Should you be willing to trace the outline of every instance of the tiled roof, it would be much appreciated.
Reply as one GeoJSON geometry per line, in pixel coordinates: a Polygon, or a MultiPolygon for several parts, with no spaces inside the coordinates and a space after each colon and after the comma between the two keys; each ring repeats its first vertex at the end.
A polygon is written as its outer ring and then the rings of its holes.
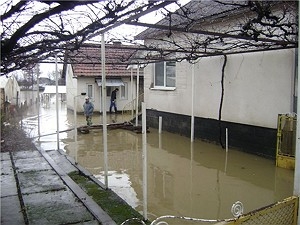
{"type": "MultiPolygon", "coordinates": [[[[73,70],[74,76],[83,77],[101,77],[102,72],[101,59],[101,45],[85,45],[78,50],[70,53],[67,58],[67,62],[71,63],[73,70]]],[[[107,77],[118,77],[131,76],[131,70],[127,68],[129,64],[130,58],[137,51],[131,46],[124,45],[117,43],[119,44],[106,44],[105,51],[106,65],[105,69],[107,77]]],[[[135,68],[132,72],[135,77],[137,72],[135,68]]],[[[143,76],[143,71],[141,68],[139,76],[143,76]]]]}

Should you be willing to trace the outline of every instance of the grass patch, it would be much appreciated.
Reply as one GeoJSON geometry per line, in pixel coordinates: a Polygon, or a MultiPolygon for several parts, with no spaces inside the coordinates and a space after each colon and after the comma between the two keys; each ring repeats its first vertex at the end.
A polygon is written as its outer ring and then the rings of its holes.
{"type": "MultiPolygon", "coordinates": [[[[105,190],[103,189],[97,184],[91,180],[83,174],[77,171],[67,174],[96,202],[118,225],[128,219],[135,218],[143,219],[143,216],[135,210],[127,203],[115,193],[111,189],[105,190]]],[[[133,223],[126,223],[129,224],[142,224],[136,221],[133,223]]],[[[148,225],[151,222],[147,222],[148,225]]]]}

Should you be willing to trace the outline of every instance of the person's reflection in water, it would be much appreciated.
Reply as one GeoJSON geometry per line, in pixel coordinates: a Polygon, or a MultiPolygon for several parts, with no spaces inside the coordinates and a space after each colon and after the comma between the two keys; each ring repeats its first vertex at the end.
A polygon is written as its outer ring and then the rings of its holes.
{"type": "Polygon", "coordinates": [[[117,114],[110,114],[110,118],[109,116],[111,123],[117,123],[117,114]]]}

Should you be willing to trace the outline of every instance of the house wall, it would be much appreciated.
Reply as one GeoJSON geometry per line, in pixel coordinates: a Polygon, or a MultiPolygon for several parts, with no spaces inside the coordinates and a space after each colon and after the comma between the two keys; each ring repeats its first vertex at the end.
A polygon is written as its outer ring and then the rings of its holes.
{"type": "MultiPolygon", "coordinates": [[[[73,78],[73,73],[72,68],[69,64],[67,67],[66,74],[67,99],[67,108],[74,110],[74,96],[79,96],[75,99],[77,106],[76,112],[83,113],[83,108],[82,106],[84,102],[84,96],[81,95],[81,93],[88,93],[87,89],[88,85],[93,85],[93,96],[90,101],[94,104],[94,112],[103,112],[101,103],[102,99],[102,87],[98,85],[95,81],[95,77],[83,77],[73,78]]],[[[118,111],[122,111],[125,106],[127,110],[131,109],[129,104],[132,100],[136,98],[136,79],[133,80],[133,88],[131,91],[131,84],[130,77],[122,77],[122,81],[127,85],[127,93],[126,98],[121,98],[121,94],[120,90],[117,94],[117,103],[118,111]],[[133,91],[133,96],[132,94],[133,91]]],[[[109,111],[110,101],[110,97],[107,97],[106,102],[106,111],[109,111]]]]}
{"type": "Polygon", "coordinates": [[[4,91],[4,99],[2,99],[5,103],[5,101],[9,101],[12,105],[19,105],[20,103],[20,88],[16,79],[12,76],[7,78],[6,76],[2,76],[0,80],[0,89],[1,87],[4,91]]]}
{"type": "MultiPolygon", "coordinates": [[[[136,80],[133,80],[133,89],[132,91],[131,88],[131,83],[130,78],[126,77],[122,77],[122,80],[125,85],[127,85],[127,94],[125,98],[121,98],[121,93],[120,88],[119,86],[119,90],[117,93],[117,98],[116,102],[118,111],[122,111],[125,106],[127,110],[131,108],[127,106],[132,100],[132,92],[133,90],[133,99],[137,98],[136,97],[136,80]]],[[[78,80],[80,81],[78,87],[82,89],[86,88],[88,84],[92,84],[92,82],[94,82],[93,87],[94,85],[94,97],[93,102],[95,107],[95,111],[102,112],[103,112],[102,105],[101,106],[102,96],[102,87],[97,85],[97,83],[95,83],[95,78],[89,78],[89,80],[86,79],[82,80],[78,80]]],[[[106,96],[106,111],[109,111],[110,103],[110,96],[106,96]]]]}
{"type": "MultiPolygon", "coordinates": [[[[276,147],[276,136],[277,118],[278,114],[293,112],[294,69],[295,67],[295,54],[294,50],[281,50],[276,51],[249,53],[228,56],[225,69],[224,86],[224,99],[221,118],[224,122],[220,125],[218,121],[221,96],[221,90],[222,68],[224,60],[224,56],[203,58],[198,61],[195,65],[195,87],[194,114],[196,118],[195,123],[195,137],[206,139],[212,141],[219,142],[220,136],[220,126],[222,126],[221,133],[224,133],[225,125],[230,128],[231,144],[236,147],[243,148],[249,151],[259,152],[258,148],[263,149],[261,154],[274,156],[276,147]]],[[[164,114],[163,123],[163,128],[170,131],[181,133],[187,136],[191,135],[190,134],[191,96],[192,90],[192,65],[187,62],[176,63],[176,89],[172,91],[150,89],[153,79],[153,65],[149,64],[145,69],[145,84],[144,97],[147,105],[148,121],[149,125],[157,126],[158,116],[164,114]]]]}
{"type": "Polygon", "coordinates": [[[81,95],[80,90],[77,90],[77,78],[74,78],[73,71],[71,65],[67,65],[66,74],[66,90],[67,108],[73,110],[74,110],[74,96],[79,96],[75,98],[75,99],[77,106],[77,110],[75,111],[78,111],[79,107],[84,100],[83,99],[84,97],[77,95],[81,95]]]}

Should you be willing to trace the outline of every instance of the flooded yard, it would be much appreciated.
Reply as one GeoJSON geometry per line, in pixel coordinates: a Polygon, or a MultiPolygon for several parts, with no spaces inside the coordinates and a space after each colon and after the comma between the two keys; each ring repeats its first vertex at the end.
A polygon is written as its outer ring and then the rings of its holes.
{"type": "MultiPolygon", "coordinates": [[[[190,138],[163,131],[160,135],[156,129],[150,129],[147,138],[148,163],[147,167],[148,175],[148,218],[152,220],[159,216],[166,215],[172,215],[211,219],[232,218],[231,207],[237,201],[243,202],[244,213],[270,204],[292,195],[293,189],[294,171],[275,167],[275,161],[252,155],[229,148],[228,153],[219,146],[198,140],[191,144],[190,138]]],[[[131,131],[117,129],[108,131],[108,166],[109,174],[108,181],[109,187],[125,200],[134,208],[142,213],[143,209],[142,168],[142,134],[137,134],[131,131]]],[[[66,111],[66,106],[63,102],[59,108],[59,131],[68,130],[59,134],[59,147],[104,183],[103,169],[104,161],[102,131],[96,129],[87,134],[78,133],[76,146],[73,127],[75,123],[73,111],[66,111]]],[[[57,149],[56,120],[56,114],[55,103],[46,108],[40,107],[40,138],[35,138],[37,145],[46,150],[57,149]]],[[[36,112],[31,111],[23,121],[23,125],[31,137],[38,137],[38,121],[36,112]]],[[[129,119],[119,114],[108,114],[108,123],[122,122],[129,119]]],[[[85,125],[85,117],[77,114],[77,126],[85,125]]],[[[93,118],[93,124],[102,124],[102,117],[96,114],[93,118]]]]}

